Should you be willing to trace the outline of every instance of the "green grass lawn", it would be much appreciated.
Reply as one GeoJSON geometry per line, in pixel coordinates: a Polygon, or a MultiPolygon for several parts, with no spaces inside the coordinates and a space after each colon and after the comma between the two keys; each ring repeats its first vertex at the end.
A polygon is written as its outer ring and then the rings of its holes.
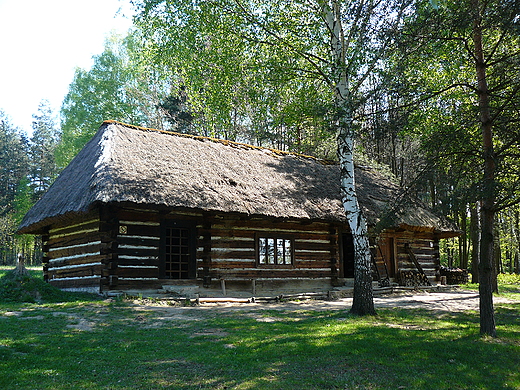
{"type": "Polygon", "coordinates": [[[66,303],[26,303],[0,302],[0,389],[354,389],[520,389],[520,308],[515,304],[496,305],[498,339],[480,337],[478,312],[436,313],[424,310],[379,310],[376,317],[360,318],[349,316],[348,309],[331,311],[293,310],[278,310],[266,305],[247,310],[226,310],[215,307],[148,307],[121,300],[98,300],[66,295],[66,303]]]}

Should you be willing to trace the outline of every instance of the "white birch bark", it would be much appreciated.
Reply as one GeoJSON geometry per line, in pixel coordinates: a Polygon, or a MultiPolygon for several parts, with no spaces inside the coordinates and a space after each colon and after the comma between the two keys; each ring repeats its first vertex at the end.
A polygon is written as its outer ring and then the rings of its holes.
{"type": "Polygon", "coordinates": [[[354,163],[353,159],[354,139],[353,116],[349,86],[349,77],[347,69],[345,39],[341,21],[341,9],[338,0],[320,1],[323,16],[331,37],[331,45],[333,65],[332,69],[337,116],[336,120],[338,149],[338,155],[341,173],[341,181],[340,185],[342,200],[346,215],[353,237],[355,258],[354,263],[354,297],[351,312],[360,315],[375,314],[373,299],[371,260],[367,227],[358,202],[355,184],[354,163]]]}

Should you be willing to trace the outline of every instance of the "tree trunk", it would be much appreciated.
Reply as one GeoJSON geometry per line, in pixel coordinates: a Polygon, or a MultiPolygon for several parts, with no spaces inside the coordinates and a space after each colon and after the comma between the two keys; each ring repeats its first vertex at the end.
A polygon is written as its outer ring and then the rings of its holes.
{"type": "Polygon", "coordinates": [[[18,255],[18,256],[16,268],[15,267],[14,273],[18,276],[27,276],[30,274],[29,273],[25,266],[25,260],[23,255],[21,254],[18,255]]]}
{"type": "Polygon", "coordinates": [[[360,210],[355,189],[355,182],[353,156],[353,142],[352,137],[348,135],[350,129],[340,129],[338,137],[338,154],[340,159],[341,179],[341,195],[347,218],[352,233],[354,246],[354,289],[353,304],[350,312],[357,315],[371,315],[375,314],[373,299],[371,261],[371,255],[369,247],[368,233],[365,220],[360,210]]]}
{"type": "Polygon", "coordinates": [[[479,283],[479,251],[480,241],[479,220],[477,204],[473,204],[470,209],[470,229],[471,251],[471,255],[472,283],[479,283]]]}
{"type": "Polygon", "coordinates": [[[332,5],[323,0],[321,4],[324,20],[331,34],[331,52],[334,63],[333,76],[336,117],[335,124],[337,128],[338,156],[340,164],[341,181],[340,186],[343,205],[353,238],[354,248],[354,293],[351,313],[358,315],[374,315],[375,311],[373,300],[371,262],[371,256],[366,223],[358,203],[355,185],[353,153],[354,147],[354,133],[352,105],[349,87],[347,70],[344,33],[341,23],[341,9],[338,1],[332,1],[332,5]]]}
{"type": "Polygon", "coordinates": [[[468,251],[467,228],[467,208],[465,205],[461,213],[461,229],[463,232],[459,239],[459,252],[460,252],[459,256],[460,268],[463,269],[468,269],[468,251]]]}
{"type": "Polygon", "coordinates": [[[479,107],[483,146],[484,170],[482,207],[481,214],[481,234],[479,276],[480,316],[480,333],[496,337],[496,331],[492,292],[493,274],[493,242],[495,207],[495,172],[496,168],[493,144],[493,123],[490,111],[489,92],[486,76],[486,65],[482,43],[482,32],[480,6],[480,0],[472,0],[472,5],[474,17],[473,35],[475,63],[479,101],[479,107]]]}
{"type": "Polygon", "coordinates": [[[515,242],[516,248],[514,257],[515,261],[515,267],[514,265],[515,270],[514,272],[518,274],[520,274],[520,224],[520,210],[516,209],[515,212],[515,242]]]}
{"type": "Polygon", "coordinates": [[[494,238],[493,251],[493,262],[492,285],[492,289],[493,293],[499,293],[498,284],[498,274],[502,272],[502,261],[500,241],[500,231],[497,225],[496,220],[494,223],[494,233],[493,240],[494,238]]]}

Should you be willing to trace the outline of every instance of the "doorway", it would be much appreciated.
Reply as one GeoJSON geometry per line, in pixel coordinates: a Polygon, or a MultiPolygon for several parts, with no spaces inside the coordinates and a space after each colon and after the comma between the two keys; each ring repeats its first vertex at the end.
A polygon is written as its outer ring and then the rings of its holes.
{"type": "Polygon", "coordinates": [[[342,264],[340,277],[347,278],[354,278],[354,246],[353,237],[351,233],[342,233],[341,238],[341,258],[342,264]]]}
{"type": "Polygon", "coordinates": [[[195,227],[189,224],[172,221],[164,222],[161,237],[162,241],[161,250],[161,264],[160,268],[161,278],[170,279],[189,279],[196,278],[196,244],[195,227]]]}

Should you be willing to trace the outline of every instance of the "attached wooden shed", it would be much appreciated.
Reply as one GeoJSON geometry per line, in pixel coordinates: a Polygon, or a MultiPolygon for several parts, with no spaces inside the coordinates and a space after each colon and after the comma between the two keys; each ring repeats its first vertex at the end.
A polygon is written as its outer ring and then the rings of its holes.
{"type": "MultiPolygon", "coordinates": [[[[182,293],[182,288],[197,288],[200,296],[215,296],[226,283],[228,292],[259,294],[274,290],[286,292],[323,291],[342,285],[353,276],[353,258],[351,238],[339,194],[339,168],[335,164],[310,157],[216,139],[166,132],[107,121],[66,168],[47,192],[26,215],[18,232],[42,235],[44,246],[44,277],[50,283],[63,289],[99,292],[168,290],[182,293]]],[[[418,202],[404,199],[398,186],[377,171],[368,167],[356,167],[358,199],[372,231],[380,231],[373,235],[375,275],[394,278],[400,270],[416,269],[418,263],[431,282],[435,282],[439,267],[438,239],[457,235],[450,223],[432,213],[418,202]]]]}

